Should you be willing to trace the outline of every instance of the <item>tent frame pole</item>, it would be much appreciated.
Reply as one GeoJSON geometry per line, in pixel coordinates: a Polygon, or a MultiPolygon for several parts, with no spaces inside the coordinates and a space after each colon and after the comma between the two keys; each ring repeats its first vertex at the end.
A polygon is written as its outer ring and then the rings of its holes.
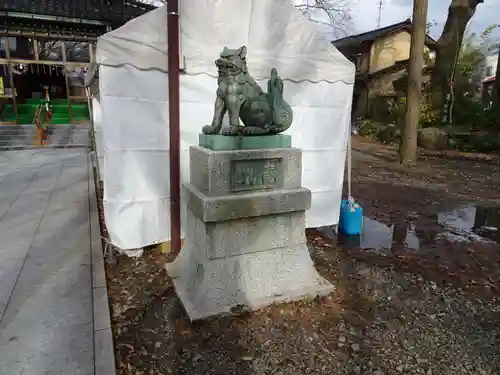
{"type": "Polygon", "coordinates": [[[179,92],[180,88],[179,67],[179,0],[169,0],[167,3],[167,29],[168,51],[168,77],[169,85],[168,89],[169,115],[169,129],[170,195],[170,221],[171,252],[172,256],[178,256],[181,247],[180,199],[180,96],[179,92]]]}

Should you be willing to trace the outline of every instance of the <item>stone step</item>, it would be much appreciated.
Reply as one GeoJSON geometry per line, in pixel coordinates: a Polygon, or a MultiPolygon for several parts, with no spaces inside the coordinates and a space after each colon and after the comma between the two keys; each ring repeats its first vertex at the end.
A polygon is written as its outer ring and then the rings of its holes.
{"type": "MultiPolygon", "coordinates": [[[[73,134],[83,134],[89,132],[89,125],[74,125],[70,126],[63,125],[59,126],[49,126],[46,131],[51,134],[58,134],[62,133],[73,134]]],[[[4,129],[8,126],[0,126],[0,136],[9,135],[13,136],[18,135],[33,134],[37,131],[35,126],[25,127],[21,127],[17,129],[14,128],[4,129]]]]}
{"type": "MultiPolygon", "coordinates": [[[[67,131],[67,129],[71,129],[75,131],[89,131],[89,124],[77,124],[69,125],[65,124],[59,125],[51,125],[53,124],[47,126],[47,129],[51,131],[67,131]]],[[[13,132],[28,131],[34,131],[37,127],[33,124],[28,125],[0,125],[0,134],[5,133],[13,132]]]]}
{"type": "MultiPolygon", "coordinates": [[[[74,125],[49,125],[47,128],[47,138],[43,145],[48,146],[65,147],[88,146],[90,141],[89,134],[90,124],[76,124],[74,125]]],[[[0,149],[10,149],[25,146],[29,147],[35,145],[36,133],[36,125],[5,125],[0,127],[0,149]]]]}

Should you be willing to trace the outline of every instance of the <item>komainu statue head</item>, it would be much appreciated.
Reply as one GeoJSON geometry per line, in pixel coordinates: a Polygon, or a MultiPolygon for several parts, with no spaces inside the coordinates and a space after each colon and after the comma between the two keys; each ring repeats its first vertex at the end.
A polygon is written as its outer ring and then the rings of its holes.
{"type": "Polygon", "coordinates": [[[243,46],[238,49],[230,49],[225,46],[219,57],[215,62],[218,69],[219,77],[236,75],[247,72],[246,56],[247,52],[247,48],[243,46]]]}
{"type": "Polygon", "coordinates": [[[283,83],[275,68],[271,69],[271,76],[267,86],[267,94],[263,91],[260,85],[249,74],[246,61],[247,49],[244,45],[236,49],[223,48],[219,58],[214,62],[218,69],[218,85],[212,124],[203,127],[202,132],[208,135],[219,134],[231,136],[248,136],[275,135],[288,129],[293,121],[293,112],[291,107],[283,98],[283,83]],[[227,112],[229,120],[229,127],[222,128],[223,119],[227,112]],[[245,126],[239,125],[241,120],[245,126]]]}

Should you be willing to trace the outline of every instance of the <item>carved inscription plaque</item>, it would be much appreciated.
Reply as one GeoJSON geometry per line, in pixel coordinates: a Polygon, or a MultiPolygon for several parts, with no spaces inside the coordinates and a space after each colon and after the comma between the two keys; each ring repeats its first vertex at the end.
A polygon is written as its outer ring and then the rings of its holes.
{"type": "Polygon", "coordinates": [[[236,160],[232,162],[232,174],[231,178],[232,182],[232,190],[236,192],[238,191],[277,188],[280,180],[280,161],[279,157],[274,159],[258,159],[236,160]]]}

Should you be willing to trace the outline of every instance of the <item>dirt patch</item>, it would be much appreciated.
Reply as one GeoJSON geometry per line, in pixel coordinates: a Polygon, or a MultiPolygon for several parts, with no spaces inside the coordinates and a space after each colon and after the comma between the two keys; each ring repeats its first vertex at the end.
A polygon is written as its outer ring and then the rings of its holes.
{"type": "MultiPolygon", "coordinates": [[[[459,161],[475,161],[500,165],[500,154],[496,153],[492,154],[488,154],[472,152],[465,152],[454,150],[429,150],[420,148],[418,149],[420,160],[437,159],[459,161]]],[[[358,136],[353,136],[353,149],[382,157],[389,161],[394,161],[398,160],[397,150],[397,146],[393,145],[382,144],[375,140],[369,138],[358,136]]]]}
{"type": "MultiPolygon", "coordinates": [[[[434,224],[437,213],[464,203],[476,202],[487,205],[500,205],[500,197],[496,192],[500,184],[500,170],[497,165],[480,161],[443,159],[438,157],[429,159],[423,159],[417,166],[409,168],[401,166],[392,160],[396,160],[396,152],[394,147],[376,145],[365,141],[361,144],[358,140],[353,148],[361,151],[354,152],[352,190],[353,196],[360,201],[368,217],[374,217],[383,222],[391,222],[403,220],[409,216],[419,216],[422,225],[434,224]],[[373,158],[366,160],[362,155],[368,155],[373,158]]],[[[479,158],[476,153],[472,158],[479,158]]],[[[343,189],[346,191],[347,183],[343,189]]]]}
{"type": "MultiPolygon", "coordinates": [[[[418,252],[399,247],[397,251],[375,252],[343,249],[313,229],[307,234],[311,253],[320,274],[336,285],[336,291],[328,297],[310,301],[273,306],[251,314],[216,319],[190,324],[177,299],[171,283],[164,269],[165,255],[151,249],[138,259],[119,257],[116,264],[106,265],[118,370],[120,374],[346,374],[500,374],[500,309],[499,294],[500,281],[498,245],[454,243],[439,241],[418,252]]],[[[353,195],[361,201],[367,215],[389,224],[396,220],[417,221],[417,228],[431,239],[439,228],[435,217],[443,208],[470,201],[493,202],[497,200],[498,172],[488,163],[434,159],[411,169],[404,169],[378,158],[371,161],[354,162],[353,195]]]]}
{"type": "Polygon", "coordinates": [[[164,256],[154,251],[137,260],[120,258],[119,263],[108,268],[109,286],[112,309],[112,319],[119,373],[124,374],[397,374],[441,373],[446,374],[496,374],[500,369],[499,347],[500,333],[497,323],[500,310],[495,278],[488,285],[478,279],[474,289],[469,291],[454,287],[444,279],[436,283],[434,273],[420,260],[421,268],[414,268],[415,260],[410,258],[360,258],[336,248],[327,242],[310,234],[310,239],[314,247],[314,259],[320,273],[336,285],[337,289],[331,296],[313,301],[273,306],[254,313],[190,324],[181,308],[163,267],[164,256]],[[495,292],[485,297],[486,288],[495,292]]]}

